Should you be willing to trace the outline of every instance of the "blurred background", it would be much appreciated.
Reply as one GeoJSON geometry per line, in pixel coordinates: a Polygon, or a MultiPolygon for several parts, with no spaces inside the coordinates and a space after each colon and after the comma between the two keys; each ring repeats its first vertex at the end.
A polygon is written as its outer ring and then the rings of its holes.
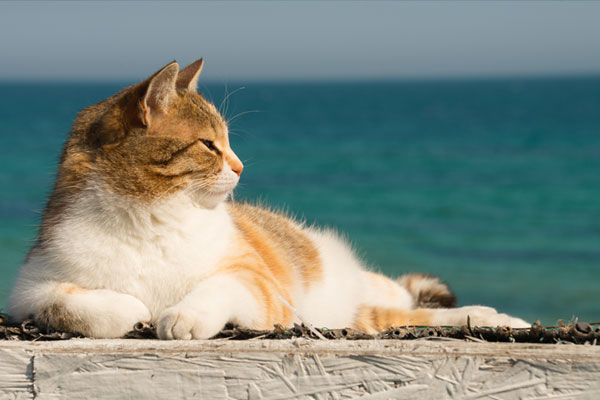
{"type": "Polygon", "coordinates": [[[41,211],[51,188],[59,155],[77,111],[145,78],[175,58],[183,66],[202,56],[206,60],[199,91],[223,109],[230,122],[232,147],[247,165],[235,198],[270,204],[319,225],[335,227],[345,234],[369,266],[394,276],[409,271],[429,272],[443,277],[457,293],[460,304],[485,304],[524,318],[554,325],[558,319],[600,320],[598,289],[600,279],[600,54],[598,50],[600,3],[586,2],[246,2],[133,2],[1,2],[0,12],[0,305],[4,305],[19,267],[35,238],[41,211]]]}

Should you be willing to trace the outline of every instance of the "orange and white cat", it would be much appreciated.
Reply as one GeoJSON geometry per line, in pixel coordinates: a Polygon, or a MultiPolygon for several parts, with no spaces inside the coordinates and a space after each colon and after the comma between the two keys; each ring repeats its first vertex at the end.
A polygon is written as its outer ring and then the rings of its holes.
{"type": "Polygon", "coordinates": [[[229,145],[227,124],[215,107],[196,92],[196,85],[203,63],[199,60],[180,71],[177,62],[170,63],[149,78],[79,112],[61,157],[56,183],[44,213],[37,241],[22,267],[9,302],[8,314],[18,321],[33,316],[37,323],[53,329],[78,332],[90,337],[121,337],[139,321],[155,323],[160,339],[203,339],[215,335],[229,322],[256,329],[271,329],[275,323],[290,327],[299,318],[286,303],[291,304],[304,319],[316,325],[333,328],[352,327],[368,332],[376,332],[395,325],[464,325],[469,315],[472,325],[526,327],[526,322],[481,306],[455,308],[455,298],[446,285],[434,277],[412,274],[394,280],[367,270],[348,245],[334,233],[306,226],[263,208],[226,201],[237,184],[244,167],[229,145]]]}

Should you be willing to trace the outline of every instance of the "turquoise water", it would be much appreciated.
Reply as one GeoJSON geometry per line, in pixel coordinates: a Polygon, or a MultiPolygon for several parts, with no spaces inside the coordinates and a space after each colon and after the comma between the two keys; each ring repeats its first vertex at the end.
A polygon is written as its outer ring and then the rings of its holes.
{"type": "MultiPolygon", "coordinates": [[[[457,293],[461,304],[486,304],[530,320],[538,318],[548,325],[575,316],[592,322],[600,319],[598,300],[600,273],[600,78],[574,79],[371,83],[251,84],[229,97],[228,118],[250,110],[231,121],[232,145],[246,166],[236,199],[256,199],[290,211],[312,223],[336,227],[345,232],[366,262],[392,275],[415,270],[441,275],[457,293]]],[[[113,94],[123,84],[4,84],[0,84],[0,271],[0,303],[4,303],[21,262],[35,236],[40,212],[50,189],[61,147],[77,110],[113,94]]],[[[218,104],[225,94],[225,85],[201,85],[201,90],[218,104]]],[[[229,92],[239,86],[229,84],[229,92]]]]}

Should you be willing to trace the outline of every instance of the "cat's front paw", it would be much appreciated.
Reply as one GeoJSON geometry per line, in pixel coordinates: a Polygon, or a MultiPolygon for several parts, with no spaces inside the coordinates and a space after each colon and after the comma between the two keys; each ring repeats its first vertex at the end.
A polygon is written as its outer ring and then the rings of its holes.
{"type": "Polygon", "coordinates": [[[112,325],[112,330],[110,335],[114,337],[122,337],[127,333],[134,329],[135,325],[140,322],[149,322],[151,319],[151,313],[145,304],[137,298],[133,296],[125,294],[120,294],[114,299],[115,303],[112,303],[119,306],[120,310],[113,311],[115,323],[106,325],[112,325]]]}
{"type": "Polygon", "coordinates": [[[494,308],[482,306],[467,306],[453,309],[444,309],[436,310],[434,324],[439,325],[467,325],[467,321],[472,326],[488,327],[505,326],[513,328],[529,328],[531,325],[522,319],[513,317],[502,313],[498,313],[494,308]]]}
{"type": "Polygon", "coordinates": [[[509,315],[503,313],[499,313],[494,309],[489,307],[475,306],[463,307],[467,316],[469,317],[471,326],[483,326],[487,327],[506,326],[513,328],[527,328],[531,325],[519,318],[512,317],[509,315]]]}
{"type": "Polygon", "coordinates": [[[159,316],[157,333],[160,339],[174,339],[179,340],[202,339],[207,339],[217,334],[223,327],[225,323],[221,319],[214,316],[191,308],[178,305],[167,309],[159,316]]]}
{"type": "MultiPolygon", "coordinates": [[[[77,332],[89,337],[100,338],[120,338],[133,329],[136,322],[143,322],[151,320],[151,314],[147,307],[140,300],[133,296],[105,289],[91,290],[80,289],[74,290],[70,285],[71,293],[63,297],[62,301],[51,303],[42,307],[34,317],[40,325],[60,331],[77,332]]],[[[56,291],[65,289],[60,286],[56,291]]]]}

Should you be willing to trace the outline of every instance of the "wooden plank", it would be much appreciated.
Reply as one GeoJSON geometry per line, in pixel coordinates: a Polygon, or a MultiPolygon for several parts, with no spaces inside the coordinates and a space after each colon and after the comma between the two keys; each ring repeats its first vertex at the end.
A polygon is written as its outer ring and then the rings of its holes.
{"type": "Polygon", "coordinates": [[[130,355],[121,353],[113,355],[99,354],[81,354],[63,353],[59,354],[43,353],[35,357],[35,384],[36,399],[57,399],[80,398],[107,399],[152,399],[190,398],[227,399],[223,369],[191,365],[186,360],[185,355],[163,358],[158,355],[130,355]]]}
{"type": "Polygon", "coordinates": [[[32,356],[22,349],[10,349],[0,348],[0,398],[5,399],[33,399],[32,370],[32,356]]]}
{"type": "Polygon", "coordinates": [[[187,398],[283,400],[288,399],[333,399],[362,398],[371,400],[393,398],[445,399],[455,398],[530,399],[594,398],[600,395],[600,346],[550,345],[491,343],[471,343],[459,341],[313,341],[304,339],[265,341],[182,341],[77,339],[59,342],[0,342],[0,393],[18,393],[9,398],[63,399],[78,398],[119,399],[187,398]]]}

